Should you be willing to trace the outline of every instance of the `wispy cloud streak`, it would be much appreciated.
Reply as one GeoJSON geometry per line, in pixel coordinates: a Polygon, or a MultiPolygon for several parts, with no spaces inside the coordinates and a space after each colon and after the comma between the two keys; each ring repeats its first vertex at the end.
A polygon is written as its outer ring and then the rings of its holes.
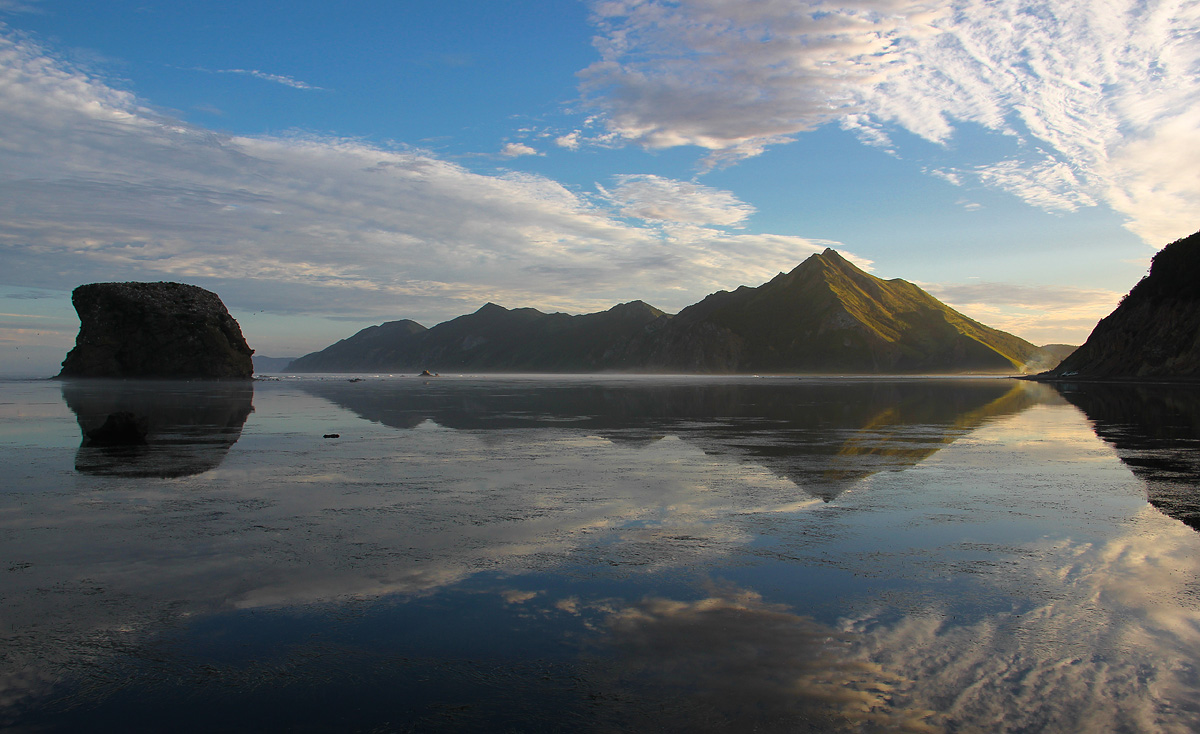
{"type": "Polygon", "coordinates": [[[254,78],[302,90],[322,90],[323,88],[293,78],[288,76],[264,72],[259,70],[251,69],[219,69],[214,73],[227,74],[233,74],[250,76],[254,78]]]}
{"type": "Polygon", "coordinates": [[[1194,0],[1026,1],[1017,0],[744,2],[740,0],[611,0],[592,4],[600,60],[581,72],[582,88],[615,137],[653,148],[695,144],[710,151],[704,166],[721,165],[754,155],[832,121],[857,131],[867,143],[893,148],[892,130],[902,129],[938,143],[949,143],[959,125],[970,123],[1013,138],[1020,150],[1016,155],[951,172],[962,181],[1002,188],[1043,209],[1067,211],[1103,202],[1128,218],[1129,229],[1156,246],[1194,230],[1200,191],[1200,148],[1187,142],[1200,136],[1200,4],[1194,0]]]}

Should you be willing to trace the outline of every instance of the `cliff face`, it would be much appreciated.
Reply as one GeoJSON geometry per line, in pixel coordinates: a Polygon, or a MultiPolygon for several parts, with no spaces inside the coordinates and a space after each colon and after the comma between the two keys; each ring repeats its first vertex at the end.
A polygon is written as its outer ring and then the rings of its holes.
{"type": "Polygon", "coordinates": [[[196,286],[168,282],[148,283],[126,282],[89,284],[76,288],[71,299],[82,323],[76,344],[64,360],[59,377],[248,379],[253,375],[252,353],[237,324],[216,294],[196,286]]]}
{"type": "Polygon", "coordinates": [[[1084,380],[1088,379],[1119,380],[1157,379],[1200,381],[1200,232],[1168,245],[1154,257],[1149,274],[1137,284],[1110,315],[1099,322],[1085,343],[1053,370],[1042,375],[1046,379],[1084,380]]]}

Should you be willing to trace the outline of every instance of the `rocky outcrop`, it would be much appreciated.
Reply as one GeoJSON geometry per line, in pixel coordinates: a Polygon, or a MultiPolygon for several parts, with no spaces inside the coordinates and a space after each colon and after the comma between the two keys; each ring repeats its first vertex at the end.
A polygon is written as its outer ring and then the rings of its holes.
{"type": "Polygon", "coordinates": [[[1075,381],[1094,380],[1139,380],[1200,381],[1200,232],[1168,245],[1154,257],[1150,271],[1130,292],[1110,315],[1099,322],[1085,343],[1053,370],[1039,375],[1038,379],[1075,381]]]}
{"type": "Polygon", "coordinates": [[[88,284],[75,289],[71,300],[82,322],[75,346],[66,356],[59,377],[250,379],[253,373],[252,353],[238,325],[216,294],[193,285],[164,282],[150,283],[124,282],[88,284]]]}

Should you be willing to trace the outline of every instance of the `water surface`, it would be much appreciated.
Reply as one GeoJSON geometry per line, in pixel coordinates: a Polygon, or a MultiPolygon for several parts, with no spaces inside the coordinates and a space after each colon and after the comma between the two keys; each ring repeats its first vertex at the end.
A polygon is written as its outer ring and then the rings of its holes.
{"type": "Polygon", "coordinates": [[[1200,727],[1199,534],[1188,526],[1197,479],[1195,394],[1187,389],[1145,392],[1047,386],[1000,379],[890,379],[328,376],[234,386],[210,383],[0,382],[0,444],[6,476],[0,496],[0,724],[17,730],[668,731],[1190,731],[1200,727]],[[144,445],[97,447],[87,434],[118,410],[140,416],[146,428],[144,445]]]}

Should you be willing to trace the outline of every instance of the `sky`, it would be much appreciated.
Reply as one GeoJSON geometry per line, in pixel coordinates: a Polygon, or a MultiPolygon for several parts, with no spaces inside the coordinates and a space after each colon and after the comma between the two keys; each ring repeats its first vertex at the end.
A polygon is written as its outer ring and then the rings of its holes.
{"type": "Polygon", "coordinates": [[[218,292],[259,355],[292,357],[318,350],[369,325],[409,317],[428,327],[490,303],[585,314],[638,298],[673,313],[715,291],[760,284],[830,246],[878,277],[907,279],[971,317],[1034,342],[1078,344],[1144,274],[1155,251],[1200,229],[1200,0],[365,0],[338,4],[305,0],[183,3],[154,0],[0,0],[0,373],[53,375],[79,330],[69,293],[83,283],[128,280],[188,282],[218,292]]]}

